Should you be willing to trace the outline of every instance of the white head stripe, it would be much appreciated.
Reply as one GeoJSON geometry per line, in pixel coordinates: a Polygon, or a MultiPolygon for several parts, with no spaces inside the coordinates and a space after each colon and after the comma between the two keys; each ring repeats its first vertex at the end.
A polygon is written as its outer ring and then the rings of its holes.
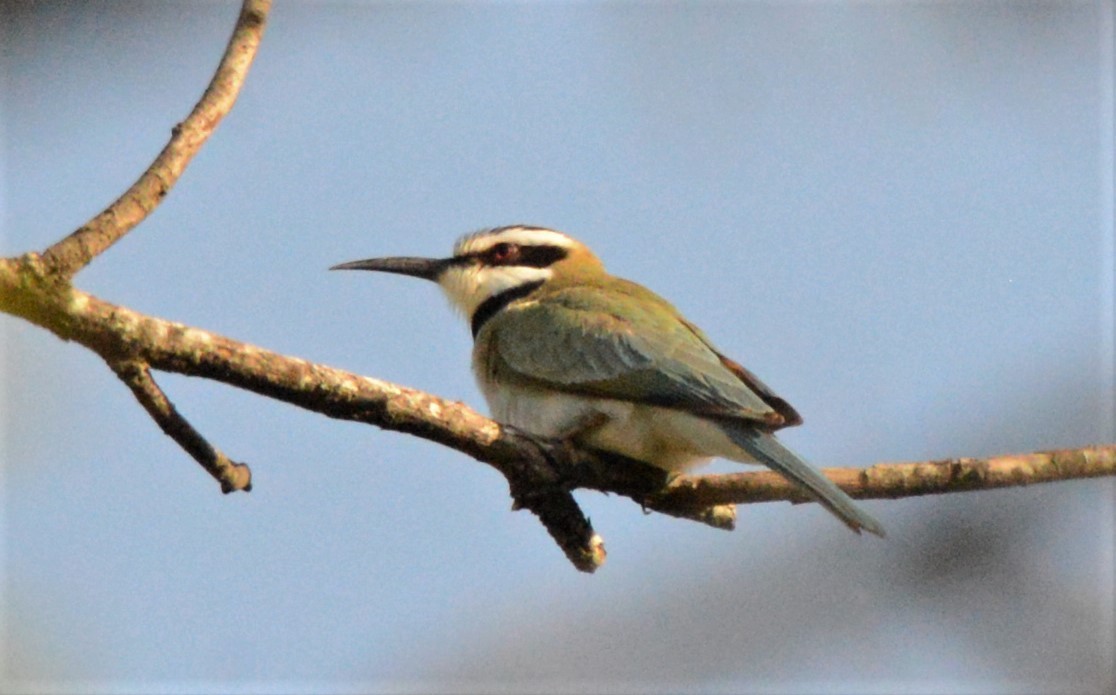
{"type": "Polygon", "coordinates": [[[499,243],[511,243],[526,246],[554,246],[567,249],[573,248],[577,242],[560,232],[548,229],[516,226],[483,231],[464,237],[457,242],[454,249],[454,256],[482,252],[499,243]]]}

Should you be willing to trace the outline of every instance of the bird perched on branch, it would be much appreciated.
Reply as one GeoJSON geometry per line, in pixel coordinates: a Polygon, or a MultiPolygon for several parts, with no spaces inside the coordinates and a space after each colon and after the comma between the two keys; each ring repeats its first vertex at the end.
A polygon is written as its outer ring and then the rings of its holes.
{"type": "Polygon", "coordinates": [[[779,442],[773,432],[802,422],[798,412],[746,369],[720,353],[702,331],[684,318],[672,305],[643,286],[608,274],[600,260],[581,242],[551,229],[518,225],[485,230],[460,239],[451,257],[439,259],[400,257],[369,259],[340,264],[332,269],[372,270],[412,276],[437,282],[454,305],[469,319],[474,339],[473,370],[495,419],[541,437],[564,438],[578,445],[616,453],[671,471],[683,471],[715,457],[766,465],[798,485],[852,529],[884,536],[883,527],[826,477],[779,442]]]}

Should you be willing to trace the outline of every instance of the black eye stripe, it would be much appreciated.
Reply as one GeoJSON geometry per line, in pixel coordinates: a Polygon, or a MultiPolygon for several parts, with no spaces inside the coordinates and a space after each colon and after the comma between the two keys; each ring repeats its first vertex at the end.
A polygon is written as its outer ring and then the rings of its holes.
{"type": "Polygon", "coordinates": [[[568,251],[564,248],[556,246],[520,246],[519,262],[516,265],[524,265],[537,268],[545,268],[564,259],[568,256],[568,251]]]}
{"type": "Polygon", "coordinates": [[[497,258],[493,247],[483,251],[471,253],[455,258],[455,262],[466,263],[479,261],[482,265],[495,266],[505,266],[545,268],[564,259],[568,256],[568,250],[558,246],[516,245],[517,253],[505,253],[506,258],[497,258]]]}

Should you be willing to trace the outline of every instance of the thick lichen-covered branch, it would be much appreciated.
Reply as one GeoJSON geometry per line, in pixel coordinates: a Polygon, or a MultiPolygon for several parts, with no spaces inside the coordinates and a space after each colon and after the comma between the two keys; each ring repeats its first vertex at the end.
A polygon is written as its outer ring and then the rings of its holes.
{"type": "MultiPolygon", "coordinates": [[[[130,359],[160,370],[216,380],[335,418],[360,421],[445,444],[493,467],[508,479],[517,506],[536,512],[571,560],[582,570],[591,570],[605,558],[602,543],[568,493],[581,487],[627,496],[651,510],[725,525],[726,505],[782,500],[808,502],[800,490],[775,473],[765,471],[731,474],[668,478],[663,472],[642,463],[541,441],[492,421],[463,404],[395,384],[287,356],[189,326],[147,316],[76,290],[25,283],[23,291],[12,290],[12,259],[0,264],[0,308],[29,318],[67,339],[83,344],[112,362],[130,359]],[[13,311],[12,293],[20,294],[23,311],[13,311]]],[[[827,469],[825,473],[853,497],[880,499],[987,489],[1116,474],[1116,445],[986,458],[880,464],[864,469],[827,469]]]]}
{"type": "Polygon", "coordinates": [[[332,417],[357,421],[415,435],[450,446],[493,466],[509,481],[516,505],[537,515],[574,565],[584,571],[592,571],[604,561],[604,545],[574,500],[555,452],[524,434],[507,430],[466,406],[416,390],[277,353],[182,324],[151,317],[101,300],[66,284],[50,283],[43,275],[50,272],[35,253],[18,258],[0,260],[0,310],[19,316],[96,352],[117,372],[157,423],[212,474],[225,490],[246,488],[249,482],[247,467],[227,459],[180,416],[151,379],[148,369],[208,378],[280,400],[332,417]]]}

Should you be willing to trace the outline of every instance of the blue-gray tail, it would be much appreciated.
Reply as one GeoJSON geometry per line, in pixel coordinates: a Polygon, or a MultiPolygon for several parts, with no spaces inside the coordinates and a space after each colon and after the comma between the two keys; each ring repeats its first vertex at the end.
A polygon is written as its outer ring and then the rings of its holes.
{"type": "Polygon", "coordinates": [[[722,426],[732,440],[760,463],[769,467],[803,488],[821,504],[858,534],[862,529],[881,537],[886,536],[883,527],[876,519],[858,507],[850,497],[820,472],[783,445],[771,434],[731,420],[722,426]]]}

